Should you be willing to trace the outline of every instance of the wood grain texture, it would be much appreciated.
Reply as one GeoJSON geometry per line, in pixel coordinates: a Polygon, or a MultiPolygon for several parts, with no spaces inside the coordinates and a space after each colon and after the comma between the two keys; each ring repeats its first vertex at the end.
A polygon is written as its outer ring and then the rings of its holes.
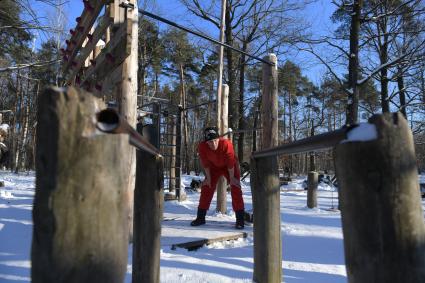
{"type": "Polygon", "coordinates": [[[404,282],[425,282],[425,231],[423,214],[419,189],[415,154],[412,134],[408,125],[401,113],[387,114],[374,116],[368,121],[376,126],[378,134],[378,139],[365,142],[347,142],[336,146],[336,168],[338,180],[340,187],[339,193],[342,218],[346,264],[348,279],[349,283],[372,282],[380,283],[387,282],[399,283],[404,282]]]}

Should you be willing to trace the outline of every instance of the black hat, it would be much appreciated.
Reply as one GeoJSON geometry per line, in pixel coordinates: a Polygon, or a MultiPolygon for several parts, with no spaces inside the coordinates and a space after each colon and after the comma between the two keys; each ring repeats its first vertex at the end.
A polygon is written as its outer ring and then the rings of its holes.
{"type": "Polygon", "coordinates": [[[204,131],[204,137],[205,141],[213,140],[214,139],[219,138],[218,129],[217,127],[206,127],[204,131]]]}

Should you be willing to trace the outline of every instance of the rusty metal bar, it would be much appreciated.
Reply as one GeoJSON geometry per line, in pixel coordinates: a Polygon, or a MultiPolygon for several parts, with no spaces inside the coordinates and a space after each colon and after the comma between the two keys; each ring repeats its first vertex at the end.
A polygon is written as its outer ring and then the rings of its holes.
{"type": "Polygon", "coordinates": [[[347,132],[357,125],[348,127],[345,126],[338,130],[326,133],[295,141],[291,143],[259,151],[253,152],[251,157],[258,158],[284,154],[286,155],[306,152],[317,151],[332,148],[343,140],[347,138],[347,132]]]}
{"type": "Polygon", "coordinates": [[[129,135],[129,140],[130,144],[141,150],[145,151],[155,156],[161,156],[161,155],[158,149],[150,143],[133,128],[127,122],[117,111],[110,108],[108,108],[97,113],[96,117],[97,119],[96,127],[101,131],[107,133],[116,134],[123,133],[129,135]]]}
{"type": "Polygon", "coordinates": [[[216,103],[216,100],[210,100],[212,101],[208,101],[200,104],[189,106],[183,109],[183,111],[185,111],[196,108],[206,105],[213,103],[216,103]]]}
{"type": "Polygon", "coordinates": [[[139,9],[139,13],[141,14],[162,22],[177,28],[185,31],[189,33],[197,36],[207,40],[214,43],[225,47],[237,52],[245,55],[249,57],[257,60],[272,66],[274,66],[274,63],[263,59],[239,49],[229,45],[221,42],[201,33],[195,31],[188,28],[182,26],[176,23],[161,17],[157,15],[153,14],[141,9],[139,9]]]}
{"type": "Polygon", "coordinates": [[[256,131],[262,131],[262,128],[250,128],[252,129],[248,129],[232,130],[228,131],[225,133],[219,136],[222,137],[220,136],[225,136],[229,134],[237,134],[249,132],[256,131]]]}

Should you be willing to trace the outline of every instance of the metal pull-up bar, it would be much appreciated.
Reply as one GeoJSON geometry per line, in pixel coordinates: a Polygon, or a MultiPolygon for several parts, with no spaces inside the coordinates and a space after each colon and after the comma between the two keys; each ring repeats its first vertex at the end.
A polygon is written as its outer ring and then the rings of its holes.
{"type": "Polygon", "coordinates": [[[279,146],[258,151],[252,153],[252,157],[256,158],[265,157],[284,154],[296,154],[306,152],[323,150],[331,148],[335,146],[343,140],[347,138],[347,133],[357,125],[351,126],[345,126],[338,130],[318,135],[303,139],[279,146]]]}
{"type": "Polygon", "coordinates": [[[201,33],[192,30],[188,28],[182,26],[176,23],[151,13],[141,9],[138,9],[139,13],[162,22],[180,29],[192,34],[200,37],[216,44],[223,46],[232,50],[240,53],[257,60],[272,66],[274,66],[274,63],[263,59],[239,49],[229,45],[221,42],[201,33]]]}

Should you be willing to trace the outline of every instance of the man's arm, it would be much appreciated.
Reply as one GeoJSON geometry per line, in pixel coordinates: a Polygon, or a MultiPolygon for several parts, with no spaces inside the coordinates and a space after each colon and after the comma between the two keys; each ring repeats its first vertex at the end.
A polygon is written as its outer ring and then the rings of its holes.
{"type": "Polygon", "coordinates": [[[198,147],[198,153],[200,158],[200,162],[202,167],[204,170],[205,174],[205,178],[202,184],[202,186],[204,185],[211,186],[211,181],[210,164],[207,158],[206,157],[203,146],[200,144],[198,147]]]}
{"type": "MultiPolygon", "coordinates": [[[[228,168],[229,177],[230,181],[230,185],[233,185],[238,187],[241,188],[241,186],[239,178],[236,178],[234,172],[235,174],[234,170],[235,172],[235,167],[231,167],[233,168],[228,168]]],[[[236,161],[234,166],[238,166],[238,164],[236,161]]]]}
{"type": "Polygon", "coordinates": [[[209,187],[211,186],[211,181],[210,168],[206,167],[204,167],[205,177],[204,181],[203,181],[202,185],[205,185],[209,187]]]}

